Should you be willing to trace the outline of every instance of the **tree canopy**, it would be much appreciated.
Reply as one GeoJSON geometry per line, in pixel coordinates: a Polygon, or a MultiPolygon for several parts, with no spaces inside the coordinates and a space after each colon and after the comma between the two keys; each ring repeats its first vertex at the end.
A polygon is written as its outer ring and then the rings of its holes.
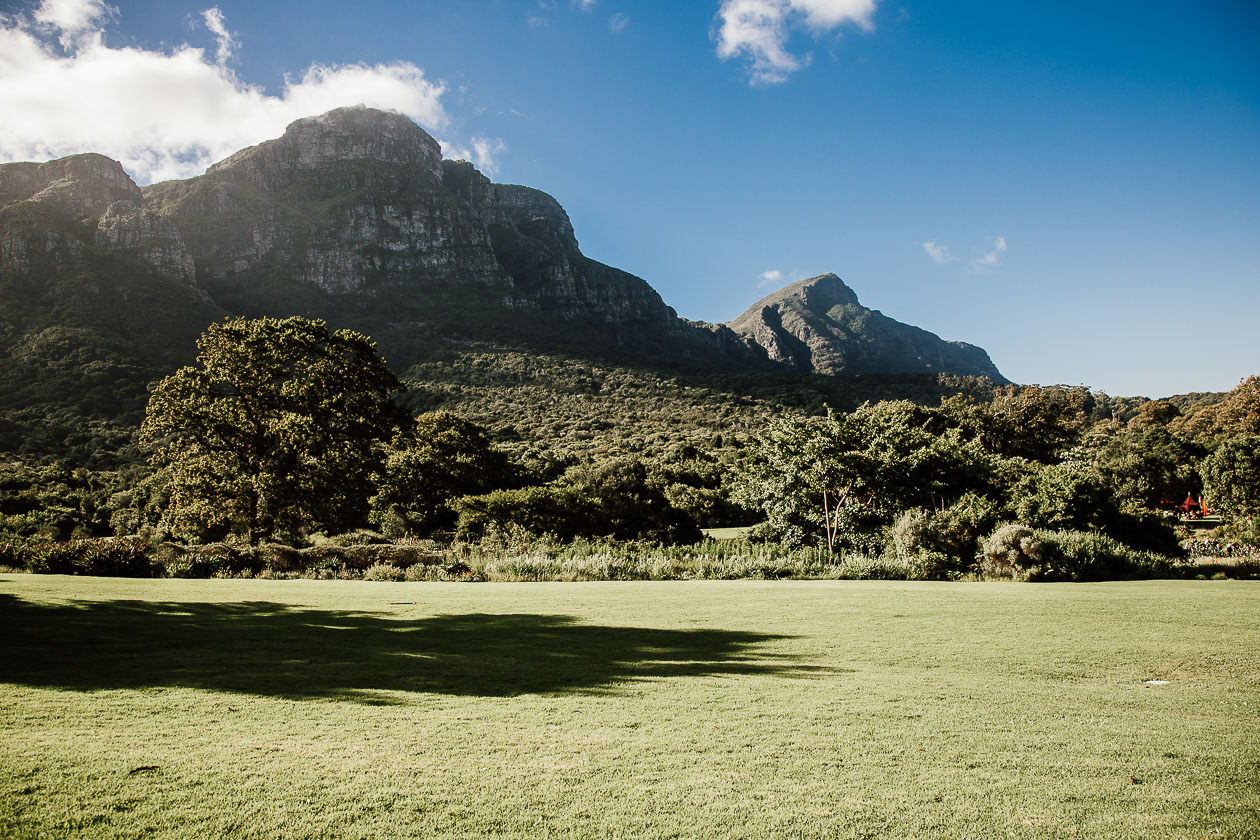
{"type": "Polygon", "coordinates": [[[427,533],[439,528],[452,528],[457,517],[449,503],[458,497],[485,493],[514,483],[514,471],[506,456],[494,447],[484,427],[444,410],[422,414],[408,427],[401,429],[391,445],[377,482],[377,494],[371,499],[372,519],[385,533],[396,536],[412,533],[427,533]]]}
{"type": "Polygon", "coordinates": [[[1254,540],[1256,519],[1260,517],[1260,435],[1244,434],[1226,441],[1204,460],[1201,469],[1205,491],[1210,505],[1245,528],[1247,534],[1254,540]]]}
{"type": "Polygon", "coordinates": [[[239,318],[212,325],[198,341],[198,362],[167,377],[153,390],[141,431],[141,444],[152,452],[151,462],[167,471],[171,488],[166,522],[174,532],[195,535],[241,532],[252,542],[306,527],[340,529],[365,521],[372,474],[383,458],[383,448],[401,416],[390,397],[403,386],[365,336],[348,330],[330,332],[323,321],[302,319],[239,318]]]}

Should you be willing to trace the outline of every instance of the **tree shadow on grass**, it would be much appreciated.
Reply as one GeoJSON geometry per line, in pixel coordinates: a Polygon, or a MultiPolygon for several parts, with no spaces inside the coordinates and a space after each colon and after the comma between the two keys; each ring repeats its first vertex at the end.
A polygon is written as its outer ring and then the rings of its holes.
{"type": "Polygon", "coordinates": [[[182,687],[280,697],[352,699],[367,703],[402,702],[387,692],[420,692],[493,697],[532,693],[606,692],[627,681],[661,678],[753,674],[807,675],[825,669],[795,665],[784,658],[755,658],[755,646],[784,636],[711,629],[658,629],[584,624],[564,615],[512,614],[441,615],[411,620],[392,614],[294,608],[267,602],[225,603],[122,601],[39,604],[0,594],[0,682],[76,690],[182,687]]]}

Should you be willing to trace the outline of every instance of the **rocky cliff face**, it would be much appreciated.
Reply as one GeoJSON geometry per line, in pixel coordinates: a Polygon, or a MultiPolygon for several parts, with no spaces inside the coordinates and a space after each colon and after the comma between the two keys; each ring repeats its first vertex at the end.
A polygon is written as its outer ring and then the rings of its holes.
{"type": "Polygon", "coordinates": [[[930,332],[889,319],[878,311],[861,306],[855,293],[834,274],[827,274],[797,282],[756,303],[728,326],[762,346],[771,359],[801,371],[829,374],[947,373],[988,377],[998,383],[1006,382],[983,349],[963,342],[945,341],[930,332]]]}
{"type": "Polygon", "coordinates": [[[179,233],[169,221],[145,209],[142,194],[118,163],[100,155],[82,154],[43,164],[23,163],[0,165],[0,390],[6,415],[0,421],[0,448],[16,452],[34,442],[81,437],[83,427],[105,418],[136,417],[145,404],[147,383],[194,357],[196,338],[209,323],[224,314],[194,282],[194,259],[179,233]]]}
{"type": "Polygon", "coordinates": [[[97,154],[82,154],[41,164],[20,163],[0,165],[0,212],[3,216],[3,246],[0,250],[0,271],[25,276],[36,270],[60,276],[78,270],[91,272],[100,252],[110,252],[146,263],[161,275],[191,285],[194,278],[194,261],[179,232],[165,219],[145,209],[141,191],[117,162],[97,154]]]}
{"type": "Polygon", "coordinates": [[[445,316],[465,304],[461,334],[477,334],[479,321],[501,340],[509,324],[522,335],[562,322],[581,335],[593,326],[599,341],[634,346],[648,336],[674,343],[666,351],[710,353],[724,342],[751,360],[759,354],[732,334],[719,338],[678,318],[647,282],[583,256],[567,214],[554,198],[529,187],[493,184],[466,161],[442,161],[438,143],[405,116],[358,107],[293,122],[282,138],[236,153],[196,179],[154,185],[144,190],[145,203],[179,230],[192,251],[199,283],[234,310],[274,310],[268,299],[290,297],[314,302],[313,291],[333,302],[332,309],[385,309],[425,320],[445,316]]]}
{"type": "Polygon", "coordinates": [[[118,162],[98,154],[81,154],[41,164],[19,163],[0,165],[0,206],[5,207],[25,201],[76,219],[97,217],[114,201],[139,201],[141,196],[139,189],[118,162]]]}

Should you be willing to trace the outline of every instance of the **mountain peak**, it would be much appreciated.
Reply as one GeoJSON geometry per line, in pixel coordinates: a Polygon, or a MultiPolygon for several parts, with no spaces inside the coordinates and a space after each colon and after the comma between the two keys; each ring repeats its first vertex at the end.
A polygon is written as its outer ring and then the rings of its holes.
{"type": "Polygon", "coordinates": [[[53,206],[78,218],[99,216],[111,202],[126,200],[140,201],[141,192],[119,162],[97,153],[82,153],[43,163],[17,163],[0,165],[0,206],[27,200],[48,206],[53,206]]]}
{"type": "Polygon", "coordinates": [[[747,312],[751,312],[792,299],[798,300],[809,309],[823,312],[837,305],[846,304],[858,305],[858,296],[836,274],[828,272],[823,274],[797,281],[770,294],[753,305],[747,312]]]}
{"type": "Polygon", "coordinates": [[[390,164],[420,166],[441,177],[441,149],[436,140],[404,114],[357,105],[335,109],[321,115],[298,119],[287,127],[282,137],[238,152],[210,168],[211,172],[268,165],[294,169],[308,169],[345,161],[369,160],[390,164]]]}
{"type": "Polygon", "coordinates": [[[757,302],[727,326],[762,346],[771,359],[807,372],[856,374],[945,373],[985,376],[997,382],[1006,382],[983,349],[961,342],[948,342],[927,331],[894,320],[861,305],[855,292],[835,274],[827,273],[792,283],[757,302]]]}

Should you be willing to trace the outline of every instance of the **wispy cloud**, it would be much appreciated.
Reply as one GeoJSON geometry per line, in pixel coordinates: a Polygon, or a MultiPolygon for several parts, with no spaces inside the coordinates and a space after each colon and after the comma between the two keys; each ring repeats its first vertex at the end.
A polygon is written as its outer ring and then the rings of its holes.
{"type": "Polygon", "coordinates": [[[472,138],[473,152],[473,162],[483,173],[492,178],[500,171],[497,157],[507,150],[506,144],[500,139],[479,136],[472,138]]]}
{"type": "Polygon", "coordinates": [[[921,243],[923,248],[931,260],[938,265],[942,265],[955,259],[950,253],[947,245],[933,241],[921,243]]]}
{"type": "Polygon", "coordinates": [[[762,272],[759,276],[758,288],[782,288],[811,276],[815,276],[819,272],[809,273],[797,267],[793,267],[788,273],[775,269],[762,272]]]}
{"type": "Polygon", "coordinates": [[[809,56],[800,57],[789,51],[788,42],[793,31],[805,29],[816,37],[833,32],[846,24],[853,24],[866,31],[873,31],[873,17],[877,0],[721,0],[714,37],[717,42],[717,55],[723,60],[741,58],[747,62],[750,82],[755,85],[770,85],[782,83],[792,74],[810,62],[809,56]]]}
{"type": "Polygon", "coordinates": [[[208,30],[214,34],[217,42],[216,60],[219,65],[225,64],[233,55],[239,43],[231,32],[227,29],[225,19],[220,9],[213,7],[203,11],[202,15],[208,30]]]}
{"type": "Polygon", "coordinates": [[[1007,242],[1003,236],[996,236],[992,241],[992,246],[990,250],[973,259],[969,263],[969,267],[973,273],[978,274],[987,273],[1001,264],[1001,256],[1007,249],[1007,242]]]}
{"type": "Polygon", "coordinates": [[[492,178],[500,171],[498,156],[507,150],[507,146],[502,139],[478,136],[471,138],[469,145],[441,142],[443,156],[449,159],[463,160],[471,162],[486,176],[492,178]]]}
{"type": "MultiPolygon", "coordinates": [[[[103,27],[118,12],[100,0],[45,0],[31,13],[0,17],[0,110],[5,125],[0,134],[0,161],[45,160],[90,150],[119,159],[139,183],[193,176],[234,151],[280,135],[292,120],[352,104],[398,110],[432,132],[451,124],[442,102],[446,84],[428,79],[421,68],[407,60],[380,64],[316,64],[287,79],[278,96],[242,80],[226,64],[240,46],[219,9],[207,9],[201,17],[214,44],[212,56],[204,48],[185,44],[165,50],[107,46],[103,27]]],[[[472,159],[488,170],[497,170],[496,156],[504,151],[501,141],[474,137],[472,159]]]]}
{"type": "Polygon", "coordinates": [[[630,22],[630,16],[624,13],[618,12],[610,16],[609,21],[609,27],[612,32],[620,32],[626,28],[630,22]]]}

